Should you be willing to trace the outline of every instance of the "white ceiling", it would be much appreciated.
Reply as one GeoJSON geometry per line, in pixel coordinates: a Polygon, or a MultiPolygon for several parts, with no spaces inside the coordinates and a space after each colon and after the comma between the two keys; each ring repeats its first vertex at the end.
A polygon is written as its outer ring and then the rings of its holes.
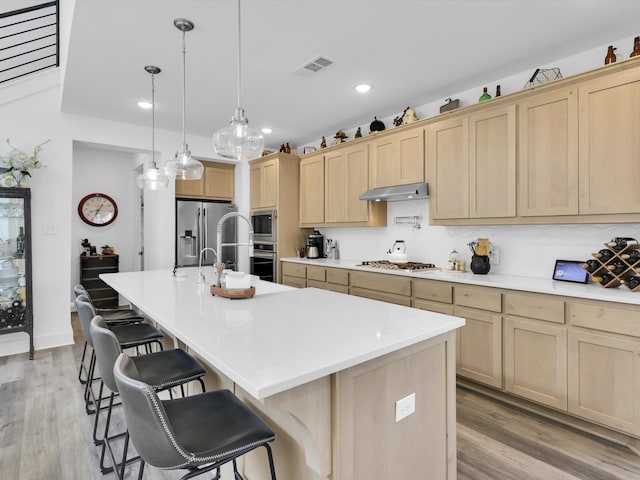
{"type": "MultiPolygon", "coordinates": [[[[276,147],[284,142],[299,145],[356,125],[368,125],[373,118],[398,114],[408,105],[423,105],[494,79],[503,78],[624,37],[640,34],[640,0],[369,0],[242,0],[242,104],[253,128],[272,127],[274,132],[267,138],[267,146],[276,147]],[[306,79],[291,72],[319,54],[336,62],[326,70],[306,79]],[[374,89],[367,95],[355,94],[353,86],[362,82],[373,83],[374,89]]],[[[183,17],[195,22],[195,29],[187,34],[187,143],[191,134],[207,136],[228,123],[237,103],[237,6],[235,0],[83,0],[76,1],[62,103],[63,111],[134,124],[150,125],[150,113],[135,106],[139,99],[150,99],[150,77],[142,68],[150,63],[163,69],[156,79],[156,128],[182,130],[182,34],[173,25],[174,18],[183,17]]]]}

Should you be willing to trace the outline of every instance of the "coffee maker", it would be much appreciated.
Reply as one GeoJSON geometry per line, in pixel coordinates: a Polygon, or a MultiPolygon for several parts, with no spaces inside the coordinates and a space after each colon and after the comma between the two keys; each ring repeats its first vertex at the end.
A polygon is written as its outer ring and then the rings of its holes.
{"type": "Polygon", "coordinates": [[[308,236],[307,243],[307,258],[324,258],[324,237],[318,230],[314,229],[312,233],[308,236]]]}

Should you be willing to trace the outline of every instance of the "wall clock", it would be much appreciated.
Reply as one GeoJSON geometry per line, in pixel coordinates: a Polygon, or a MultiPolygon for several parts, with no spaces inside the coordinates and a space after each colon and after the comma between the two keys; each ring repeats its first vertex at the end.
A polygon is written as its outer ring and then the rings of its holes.
{"type": "Polygon", "coordinates": [[[118,208],[116,202],[108,195],[101,193],[91,193],[82,198],[78,205],[78,213],[81,219],[87,224],[92,226],[101,227],[108,225],[114,222],[118,214],[118,208]]]}

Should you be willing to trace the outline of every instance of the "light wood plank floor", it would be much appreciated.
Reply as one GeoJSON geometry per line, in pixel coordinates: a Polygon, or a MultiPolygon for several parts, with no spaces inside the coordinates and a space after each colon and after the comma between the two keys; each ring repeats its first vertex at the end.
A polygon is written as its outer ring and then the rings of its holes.
{"type": "MultiPolygon", "coordinates": [[[[35,352],[35,360],[29,362],[27,354],[0,358],[0,479],[33,480],[47,479],[64,480],[113,478],[100,474],[98,467],[98,450],[91,441],[92,418],[83,413],[82,389],[77,380],[77,368],[83,343],[74,317],[77,345],[35,352]]],[[[623,448],[583,434],[470,391],[458,389],[457,403],[458,427],[458,480],[640,480],[640,457],[623,448]]],[[[149,468],[145,470],[145,479],[176,479],[181,475],[177,472],[165,472],[149,468]]],[[[128,469],[127,478],[136,478],[136,467],[128,469]]],[[[415,476],[420,480],[432,480],[427,477],[415,476]]]]}

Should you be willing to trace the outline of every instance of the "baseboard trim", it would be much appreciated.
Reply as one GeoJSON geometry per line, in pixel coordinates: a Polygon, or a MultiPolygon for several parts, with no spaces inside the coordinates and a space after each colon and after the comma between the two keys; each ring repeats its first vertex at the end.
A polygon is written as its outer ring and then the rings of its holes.
{"type": "MultiPolygon", "coordinates": [[[[15,332],[15,333],[4,335],[0,338],[0,357],[25,353],[29,353],[29,338],[27,332],[15,332]]],[[[34,336],[34,350],[41,350],[71,345],[74,345],[73,333],[70,328],[68,332],[55,334],[44,336],[34,336]]]]}

